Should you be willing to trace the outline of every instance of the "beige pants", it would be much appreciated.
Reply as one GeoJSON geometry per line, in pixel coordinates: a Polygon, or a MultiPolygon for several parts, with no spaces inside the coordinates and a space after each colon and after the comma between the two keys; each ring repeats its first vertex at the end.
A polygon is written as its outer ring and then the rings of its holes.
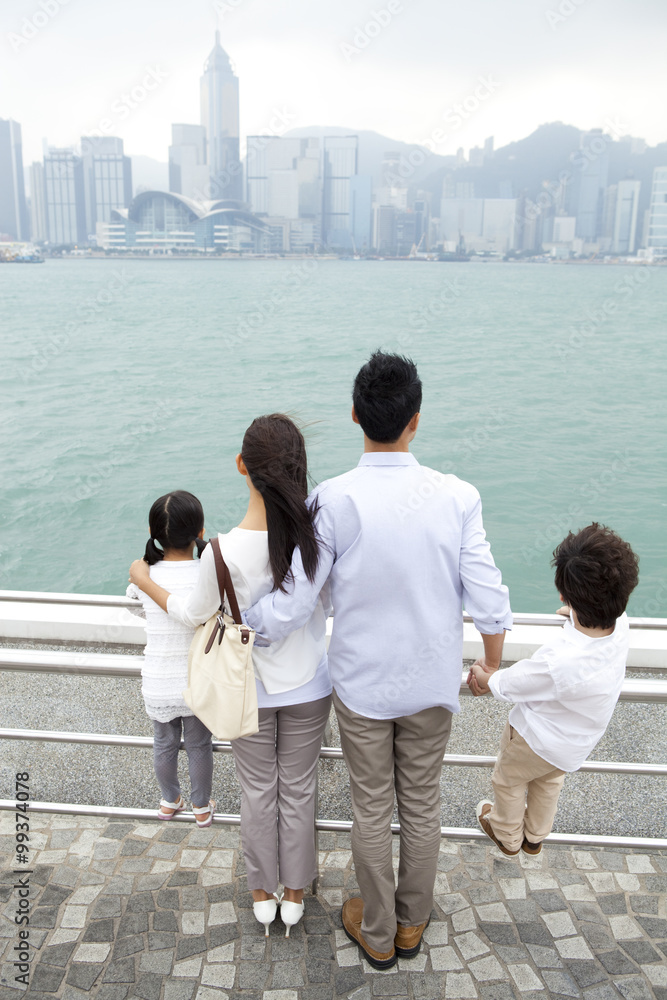
{"type": "Polygon", "coordinates": [[[429,919],[433,904],[433,894],[441,836],[440,785],[443,757],[451,729],[452,713],[444,708],[436,707],[408,716],[387,720],[370,719],[356,714],[346,707],[334,691],[334,704],[338,718],[342,747],[349,774],[353,815],[352,848],[356,876],[364,903],[362,935],[371,948],[383,953],[393,950],[397,922],[406,926],[415,926],[429,919]],[[394,882],[391,825],[395,791],[401,828],[398,885],[394,882]]]}
{"type": "Polygon", "coordinates": [[[539,843],[551,832],[565,773],[536,754],[516,730],[507,723],[501,736],[500,750],[492,776],[494,792],[494,806],[487,816],[496,837],[510,850],[519,850],[524,838],[533,843],[539,843]]]}

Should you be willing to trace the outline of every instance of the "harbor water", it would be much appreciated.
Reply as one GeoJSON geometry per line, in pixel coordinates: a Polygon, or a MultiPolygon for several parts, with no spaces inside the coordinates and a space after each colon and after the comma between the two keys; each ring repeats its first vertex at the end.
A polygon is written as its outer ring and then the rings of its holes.
{"type": "Polygon", "coordinates": [[[3,506],[0,510],[0,588],[113,594],[125,591],[128,563],[144,552],[149,507],[156,497],[174,488],[191,489],[204,503],[207,533],[231,528],[243,514],[247,490],[233,463],[246,427],[255,415],[282,409],[304,421],[314,482],[339,474],[356,464],[362,448],[361,430],[350,421],[351,383],[357,369],[376,347],[408,354],[417,362],[424,385],[422,420],[412,449],[421,463],[474,482],[482,494],[486,530],[517,612],[551,612],[559,605],[549,563],[553,546],[569,531],[594,520],[608,524],[629,540],[640,556],[641,581],[628,610],[635,615],[667,618],[667,493],[665,388],[666,382],[667,268],[614,265],[455,264],[321,260],[48,260],[43,268],[0,268],[0,294],[3,506]]]}

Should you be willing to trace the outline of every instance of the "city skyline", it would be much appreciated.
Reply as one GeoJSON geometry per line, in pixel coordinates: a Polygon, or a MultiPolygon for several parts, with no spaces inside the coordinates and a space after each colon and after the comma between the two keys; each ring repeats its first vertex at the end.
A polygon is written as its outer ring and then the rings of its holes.
{"type": "Polygon", "coordinates": [[[513,0],[500,11],[481,1],[447,14],[432,0],[390,0],[366,7],[346,0],[312,9],[301,1],[278,11],[265,0],[200,0],[188,9],[187,21],[175,0],[132,7],[120,0],[111,19],[63,0],[12,1],[0,13],[6,55],[0,68],[0,116],[22,123],[24,164],[41,158],[44,137],[53,146],[73,145],[111,118],[110,134],[123,138],[127,156],[145,155],[166,162],[172,123],[200,121],[197,83],[217,29],[240,82],[240,137],[262,132],[278,110],[296,127],[323,126],[375,131],[397,140],[423,144],[444,123],[436,152],[447,155],[482,144],[487,135],[495,134],[497,147],[521,138],[543,123],[559,119],[584,131],[611,122],[621,132],[643,137],[652,146],[667,138],[654,109],[665,103],[667,84],[662,67],[660,24],[667,26],[667,9],[651,0],[643,4],[642,19],[627,1],[611,0],[603,10],[592,0],[513,0]],[[99,60],[100,51],[115,53],[113,59],[99,60]]]}

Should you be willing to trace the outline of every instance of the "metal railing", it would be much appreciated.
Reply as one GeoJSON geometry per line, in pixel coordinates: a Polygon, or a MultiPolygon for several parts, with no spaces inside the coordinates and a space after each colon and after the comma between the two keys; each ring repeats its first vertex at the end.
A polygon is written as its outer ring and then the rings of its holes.
{"type": "MultiPolygon", "coordinates": [[[[39,652],[31,650],[5,650],[0,652],[0,669],[10,670],[83,674],[97,676],[140,677],[142,657],[110,654],[65,654],[51,651],[39,652]]],[[[153,747],[153,737],[0,728],[0,739],[140,748],[153,747]]],[[[69,815],[106,816],[142,820],[155,819],[153,810],[61,803],[31,802],[31,811],[69,815]]],[[[551,834],[548,839],[552,843],[588,846],[667,849],[667,838],[620,837],[600,835],[568,834],[551,834]]],[[[667,680],[625,680],[620,700],[634,702],[667,703],[667,680]]],[[[585,772],[618,774],[667,775],[667,764],[593,761],[588,760],[579,769],[585,772]]],[[[444,754],[442,765],[491,768],[497,759],[491,756],[444,754]]],[[[441,827],[441,836],[456,839],[485,839],[486,835],[480,830],[473,828],[441,827]]],[[[316,818],[316,830],[346,832],[351,830],[352,822],[316,818]]],[[[335,747],[322,747],[319,756],[323,759],[343,760],[342,749],[335,747]]],[[[214,823],[240,825],[240,816],[234,814],[215,814],[214,823]]],[[[230,742],[213,740],[213,750],[219,753],[232,753],[230,742]]],[[[16,806],[12,800],[0,800],[0,810],[12,810],[16,806]]],[[[178,821],[194,821],[194,814],[184,812],[175,817],[178,821]]],[[[470,694],[462,672],[461,694],[470,694]]],[[[392,833],[400,833],[400,824],[392,824],[392,833]]]]}

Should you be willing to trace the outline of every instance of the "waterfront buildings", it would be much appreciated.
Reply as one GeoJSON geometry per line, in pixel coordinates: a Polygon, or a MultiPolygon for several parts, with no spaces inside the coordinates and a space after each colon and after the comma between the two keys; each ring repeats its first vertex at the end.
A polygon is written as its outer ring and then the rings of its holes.
{"type": "Polygon", "coordinates": [[[83,183],[86,237],[91,242],[94,238],[97,222],[109,222],[113,210],[128,206],[132,198],[132,179],[130,158],[124,155],[123,140],[117,137],[105,136],[84,136],[81,140],[81,157],[83,173],[83,183]]]}
{"type": "Polygon", "coordinates": [[[185,124],[173,124],[172,129],[172,143],[169,148],[169,191],[197,199],[208,197],[208,167],[206,155],[206,129],[203,125],[185,124]]]}
{"type": "Polygon", "coordinates": [[[44,160],[44,193],[47,240],[53,245],[84,244],[87,239],[83,163],[81,157],[71,148],[48,147],[44,160]]]}
{"type": "Polygon", "coordinates": [[[616,190],[614,221],[611,250],[615,253],[624,254],[633,254],[636,248],[636,240],[639,199],[641,187],[640,181],[631,179],[625,179],[618,182],[616,190]]]}
{"type": "Polygon", "coordinates": [[[226,201],[197,201],[178,194],[155,191],[145,191],[137,195],[126,209],[113,209],[109,222],[97,224],[97,243],[104,248],[159,253],[188,250],[204,253],[223,252],[240,252],[261,253],[270,250],[270,234],[267,226],[255,216],[239,207],[233,207],[226,201]]]}
{"type": "Polygon", "coordinates": [[[0,235],[4,234],[14,240],[29,240],[29,222],[26,202],[23,169],[21,125],[13,120],[0,119],[0,235]]]}
{"type": "Polygon", "coordinates": [[[206,129],[207,143],[206,158],[209,169],[207,198],[213,198],[240,201],[242,196],[242,169],[239,150],[239,81],[233,71],[229,57],[220,44],[220,32],[216,31],[215,44],[205,64],[200,83],[201,113],[201,125],[206,129]]]}
{"type": "Polygon", "coordinates": [[[44,171],[44,164],[37,161],[32,163],[29,170],[30,184],[30,200],[31,234],[32,240],[36,242],[45,242],[48,238],[47,230],[45,196],[44,171]]]}
{"type": "Polygon", "coordinates": [[[352,248],[351,189],[351,178],[357,174],[358,146],[358,135],[347,136],[324,136],[323,141],[322,174],[322,240],[325,247],[347,250],[352,248]]]}
{"type": "Polygon", "coordinates": [[[604,197],[608,184],[610,136],[603,133],[601,129],[595,129],[581,134],[580,149],[571,157],[574,170],[574,182],[572,188],[574,199],[574,214],[577,219],[577,228],[576,235],[586,242],[593,243],[602,232],[604,197]]]}
{"type": "Polygon", "coordinates": [[[649,213],[647,248],[657,257],[667,257],[667,166],[654,168],[649,213]]]}
{"type": "Polygon", "coordinates": [[[503,254],[517,247],[517,200],[510,198],[453,198],[443,197],[441,203],[441,212],[440,219],[442,240],[446,250],[455,250],[462,238],[467,250],[482,252],[503,254]]]}

